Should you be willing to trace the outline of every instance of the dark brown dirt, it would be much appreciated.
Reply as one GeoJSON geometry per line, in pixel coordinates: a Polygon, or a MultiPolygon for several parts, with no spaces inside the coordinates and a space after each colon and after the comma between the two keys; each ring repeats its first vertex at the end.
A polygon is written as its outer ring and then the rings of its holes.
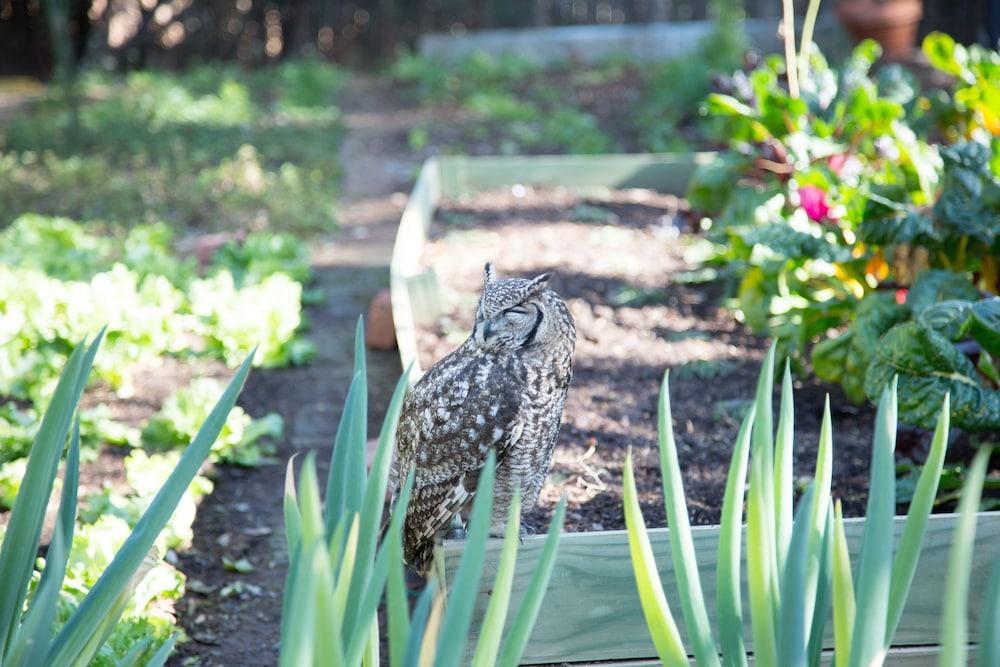
{"type": "MultiPolygon", "coordinates": [[[[532,519],[543,525],[562,492],[568,496],[567,530],[575,531],[623,528],[621,485],[626,452],[632,446],[643,511],[649,526],[665,525],[656,426],[659,387],[665,370],[671,369],[670,390],[673,419],[691,522],[698,524],[717,524],[732,448],[740,420],[753,396],[766,342],[745,332],[730,312],[717,306],[721,289],[713,284],[689,285],[676,279],[692,267],[683,257],[694,237],[682,233],[684,203],[672,197],[642,191],[612,192],[601,198],[581,200],[562,190],[491,192],[471,200],[451,202],[441,208],[423,262],[434,269],[451,304],[438,325],[420,332],[422,364],[426,367],[459,344],[469,327],[485,261],[493,261],[501,275],[530,275],[553,270],[552,287],[565,298],[576,321],[578,338],[573,377],[551,474],[532,519]]],[[[835,440],[834,496],[843,500],[846,515],[860,516],[865,509],[874,410],[867,406],[852,407],[838,389],[796,377],[795,476],[804,482],[812,473],[825,394],[831,394],[835,440]]]]}

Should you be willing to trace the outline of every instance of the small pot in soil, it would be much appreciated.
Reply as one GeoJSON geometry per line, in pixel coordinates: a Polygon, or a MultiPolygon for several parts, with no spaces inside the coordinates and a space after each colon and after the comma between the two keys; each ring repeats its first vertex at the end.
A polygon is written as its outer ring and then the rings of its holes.
{"type": "Polygon", "coordinates": [[[923,6],[922,0],[840,0],[837,4],[837,13],[841,22],[852,36],[859,41],[868,38],[874,39],[882,45],[884,57],[889,60],[901,61],[909,57],[915,44],[918,25],[922,16],[923,6]]]}

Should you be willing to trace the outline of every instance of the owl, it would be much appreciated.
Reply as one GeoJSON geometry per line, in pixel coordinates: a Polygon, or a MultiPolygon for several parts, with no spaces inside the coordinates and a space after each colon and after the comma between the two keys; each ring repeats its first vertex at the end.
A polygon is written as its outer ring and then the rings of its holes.
{"type": "Polygon", "coordinates": [[[486,264],[483,290],[476,308],[474,328],[467,341],[430,368],[405,398],[397,431],[397,447],[389,482],[395,498],[411,467],[415,469],[415,482],[404,522],[404,556],[409,565],[424,575],[431,563],[435,539],[449,528],[455,516],[468,506],[475,493],[478,476],[492,449],[497,461],[491,534],[502,535],[515,489],[521,489],[522,511],[533,509],[548,472],[571,377],[576,335],[574,320],[562,299],[547,287],[551,274],[543,274],[531,279],[497,279],[491,264],[486,264]]]}

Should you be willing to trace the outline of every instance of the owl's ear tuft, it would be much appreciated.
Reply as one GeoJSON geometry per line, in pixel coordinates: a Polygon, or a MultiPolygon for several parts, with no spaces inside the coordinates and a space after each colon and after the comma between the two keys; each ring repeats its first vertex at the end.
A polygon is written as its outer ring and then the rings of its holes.
{"type": "Polygon", "coordinates": [[[552,276],[552,272],[546,272],[532,279],[529,284],[528,289],[528,294],[534,294],[545,288],[548,284],[552,276]]]}
{"type": "Polygon", "coordinates": [[[495,280],[496,276],[492,263],[486,262],[484,269],[484,285],[487,285],[495,280]]]}

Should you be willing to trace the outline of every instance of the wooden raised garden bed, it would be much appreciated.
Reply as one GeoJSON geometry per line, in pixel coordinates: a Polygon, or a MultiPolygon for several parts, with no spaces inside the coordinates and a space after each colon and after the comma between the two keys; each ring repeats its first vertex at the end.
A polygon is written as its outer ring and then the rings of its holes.
{"type": "MultiPolygon", "coordinates": [[[[391,264],[392,309],[403,367],[414,363],[414,381],[421,374],[418,328],[436,319],[445,309],[435,273],[422,267],[421,258],[435,213],[442,200],[456,198],[506,186],[561,187],[580,193],[610,189],[644,188],[681,196],[696,165],[713,159],[713,154],[537,157],[434,158],[424,164],[400,223],[391,264]]],[[[627,665],[658,665],[636,592],[625,531],[607,530],[598,532],[567,532],[562,536],[549,590],[524,657],[524,664],[581,663],[605,660],[624,660],[627,665]]],[[[954,515],[941,514],[930,519],[915,582],[886,664],[936,665],[939,626],[948,554],[955,523],[954,515]]],[[[991,560],[1000,549],[1000,512],[979,514],[970,592],[970,640],[974,644],[991,560]]],[[[694,526],[694,539],[711,614],[715,604],[714,577],[718,530],[715,526],[694,526]]],[[[523,595],[545,536],[526,536],[520,549],[511,603],[514,609],[523,595]]],[[[680,614],[668,544],[669,528],[651,529],[650,533],[668,599],[680,614]]],[[[484,614],[500,553],[498,540],[491,542],[477,604],[477,614],[484,614]]],[[[462,542],[445,542],[438,550],[437,567],[446,583],[450,583],[462,551],[462,542]]],[[[859,548],[864,519],[849,519],[845,528],[853,556],[859,548]]],[[[896,523],[897,535],[903,525],[900,517],[896,523]]],[[[832,648],[832,636],[825,645],[832,648]]]]}

